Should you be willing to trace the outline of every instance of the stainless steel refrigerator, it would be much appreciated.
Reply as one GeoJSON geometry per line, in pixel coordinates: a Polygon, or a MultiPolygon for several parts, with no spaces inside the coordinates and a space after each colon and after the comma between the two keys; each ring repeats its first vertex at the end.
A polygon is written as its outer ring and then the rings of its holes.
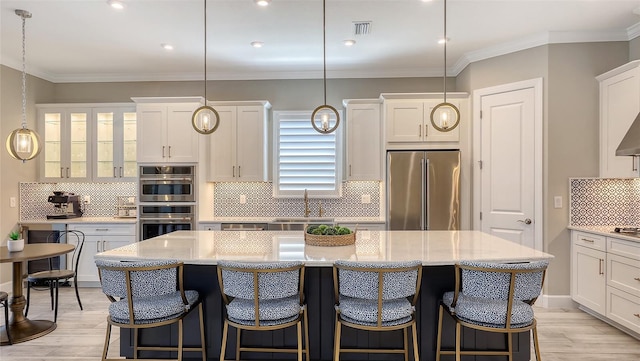
{"type": "Polygon", "coordinates": [[[458,230],[460,226],[460,150],[435,151],[387,151],[387,229],[392,230],[458,230]]]}

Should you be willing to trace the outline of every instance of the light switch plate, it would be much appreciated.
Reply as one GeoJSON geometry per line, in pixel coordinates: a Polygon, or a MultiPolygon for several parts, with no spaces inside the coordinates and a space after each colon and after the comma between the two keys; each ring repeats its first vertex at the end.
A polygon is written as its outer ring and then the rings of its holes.
{"type": "Polygon", "coordinates": [[[15,208],[17,206],[16,203],[16,197],[10,197],[10,206],[11,208],[15,208]]]}
{"type": "Polygon", "coordinates": [[[361,197],[361,203],[364,204],[370,204],[371,202],[371,198],[370,194],[363,194],[361,197]]]}
{"type": "Polygon", "coordinates": [[[239,200],[240,204],[246,204],[247,200],[246,199],[246,195],[242,194],[241,193],[239,200]]]}
{"type": "Polygon", "coordinates": [[[85,204],[89,204],[91,203],[91,199],[90,195],[85,195],[83,200],[85,204]]]}
{"type": "Polygon", "coordinates": [[[563,207],[563,201],[562,196],[554,196],[554,208],[559,209],[563,207]]]}

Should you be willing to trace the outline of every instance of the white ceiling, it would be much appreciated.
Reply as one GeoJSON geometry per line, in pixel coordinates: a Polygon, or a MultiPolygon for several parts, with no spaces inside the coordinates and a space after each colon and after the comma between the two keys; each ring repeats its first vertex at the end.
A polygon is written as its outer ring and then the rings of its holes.
{"type": "MultiPolygon", "coordinates": [[[[27,72],[54,82],[164,80],[203,80],[204,47],[203,0],[123,0],[126,6],[122,11],[113,10],[105,0],[0,0],[0,61],[5,65],[21,70],[21,19],[13,11],[21,8],[34,14],[27,22],[27,72]],[[168,52],[161,48],[160,43],[171,43],[176,49],[168,52]]],[[[640,35],[640,18],[634,11],[640,12],[640,0],[447,0],[447,34],[450,39],[447,49],[448,75],[456,75],[470,62],[543,44],[591,41],[627,41],[640,35]]],[[[443,35],[443,0],[326,0],[326,42],[327,72],[328,78],[372,77],[443,76],[443,46],[436,43],[443,35]],[[353,21],[372,21],[371,35],[354,36],[353,21]],[[354,39],[358,42],[350,49],[341,44],[344,39],[354,39]]],[[[251,0],[207,0],[208,79],[268,79],[321,78],[323,69],[322,24],[322,0],[275,0],[266,8],[259,7],[251,0]],[[257,39],[266,45],[258,50],[248,44],[257,39]]]]}

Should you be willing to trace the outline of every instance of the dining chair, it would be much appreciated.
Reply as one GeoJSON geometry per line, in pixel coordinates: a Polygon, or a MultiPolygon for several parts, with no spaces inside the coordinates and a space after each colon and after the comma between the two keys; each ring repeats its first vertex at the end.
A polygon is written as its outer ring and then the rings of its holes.
{"type": "Polygon", "coordinates": [[[298,261],[276,262],[241,262],[221,260],[217,265],[217,274],[222,297],[226,309],[221,346],[220,360],[224,361],[225,356],[229,325],[236,329],[236,350],[235,359],[239,361],[241,352],[258,352],[297,353],[297,360],[302,361],[304,352],[306,360],[310,361],[309,354],[308,321],[303,291],[304,287],[304,264],[298,261]],[[275,347],[243,347],[241,341],[242,334],[240,330],[269,331],[288,328],[296,325],[297,337],[297,348],[275,347]],[[304,346],[302,335],[302,326],[304,326],[304,346]]]}
{"type": "Polygon", "coordinates": [[[49,258],[49,269],[33,273],[27,275],[26,281],[27,285],[27,302],[25,312],[25,317],[27,316],[31,298],[31,288],[36,284],[48,284],[51,301],[51,307],[54,312],[54,323],[57,322],[59,285],[61,281],[66,281],[72,278],[76,296],[80,309],[83,309],[78,290],[77,273],[79,263],[85,239],[85,233],[75,230],[58,232],[51,232],[47,237],[47,243],[51,243],[55,239],[55,243],[59,243],[66,236],[66,243],[69,243],[69,237],[74,236],[77,242],[70,261],[71,269],[55,269],[53,266],[52,258],[49,258]]]}
{"type": "Polygon", "coordinates": [[[183,263],[173,260],[156,260],[129,262],[96,259],[95,262],[98,269],[102,290],[110,301],[106,335],[102,357],[102,361],[117,360],[107,358],[112,326],[123,328],[132,329],[133,337],[133,356],[136,360],[140,351],[177,351],[177,359],[182,360],[184,351],[201,351],[202,361],[206,361],[206,347],[205,343],[203,309],[199,293],[194,290],[184,290],[183,279],[183,263]],[[161,346],[139,345],[139,330],[178,323],[177,346],[161,346]],[[183,347],[183,320],[189,313],[197,308],[199,315],[200,347],[183,347]]]}
{"type": "Polygon", "coordinates": [[[12,342],[9,327],[8,305],[8,295],[5,291],[0,291],[0,304],[3,306],[4,310],[5,324],[5,328],[7,336],[8,344],[12,344],[12,342]]]}
{"type": "Polygon", "coordinates": [[[441,355],[455,355],[456,361],[467,355],[506,355],[510,361],[513,360],[513,334],[532,330],[536,360],[541,361],[533,304],[541,292],[545,274],[549,261],[542,261],[519,263],[497,263],[465,261],[455,265],[455,289],[444,294],[439,306],[439,315],[437,336],[436,361],[440,361],[441,355]],[[506,350],[474,350],[462,347],[462,327],[489,332],[507,334],[506,350]],[[455,350],[442,350],[443,316],[445,311],[455,320],[455,350]]]}
{"type": "Polygon", "coordinates": [[[419,295],[422,276],[422,262],[418,260],[398,262],[362,262],[338,260],[333,264],[333,276],[336,318],[334,341],[334,361],[339,361],[341,353],[355,353],[353,352],[403,354],[405,361],[409,359],[408,329],[411,329],[412,335],[414,360],[419,361],[418,339],[416,326],[415,307],[419,295]],[[341,346],[342,326],[368,331],[393,331],[402,330],[403,342],[403,348],[345,348],[341,346]]]}

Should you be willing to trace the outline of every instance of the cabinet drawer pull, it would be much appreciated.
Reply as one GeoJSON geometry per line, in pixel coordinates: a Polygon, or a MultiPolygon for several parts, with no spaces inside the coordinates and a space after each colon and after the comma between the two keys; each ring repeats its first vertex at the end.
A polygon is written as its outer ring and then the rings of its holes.
{"type": "Polygon", "coordinates": [[[241,166],[238,166],[238,178],[242,177],[241,176],[241,166]]]}
{"type": "Polygon", "coordinates": [[[349,176],[352,176],[352,166],[350,163],[349,168],[349,176]]]}
{"type": "Polygon", "coordinates": [[[232,177],[235,177],[235,166],[232,166],[232,177]]]}
{"type": "Polygon", "coordinates": [[[60,169],[60,178],[64,178],[64,177],[63,173],[64,169],[62,166],[60,169]]]}
{"type": "Polygon", "coordinates": [[[596,241],[590,239],[582,238],[581,240],[586,242],[593,243],[596,241]]]}
{"type": "Polygon", "coordinates": [[[604,275],[604,269],[603,264],[604,266],[604,261],[605,260],[601,259],[599,261],[599,275],[604,275]]]}
{"type": "Polygon", "coordinates": [[[422,135],[422,127],[423,126],[419,125],[419,137],[423,136],[422,135]]]}
{"type": "Polygon", "coordinates": [[[110,229],[106,228],[97,228],[94,230],[99,231],[107,231],[110,229]]]}
{"type": "Polygon", "coordinates": [[[123,177],[123,167],[118,168],[120,169],[120,177],[123,177]]]}
{"type": "Polygon", "coordinates": [[[70,176],[70,168],[68,167],[66,168],[67,178],[71,177],[70,176]]]}
{"type": "Polygon", "coordinates": [[[165,155],[165,146],[162,146],[162,156],[164,159],[165,155]]]}
{"type": "Polygon", "coordinates": [[[428,135],[428,126],[429,125],[425,124],[425,131],[424,133],[426,138],[428,135]]]}
{"type": "Polygon", "coordinates": [[[113,178],[114,178],[118,177],[116,175],[116,167],[113,167],[113,178]]]}
{"type": "Polygon", "coordinates": [[[171,158],[171,146],[168,146],[168,157],[171,158]]]}

